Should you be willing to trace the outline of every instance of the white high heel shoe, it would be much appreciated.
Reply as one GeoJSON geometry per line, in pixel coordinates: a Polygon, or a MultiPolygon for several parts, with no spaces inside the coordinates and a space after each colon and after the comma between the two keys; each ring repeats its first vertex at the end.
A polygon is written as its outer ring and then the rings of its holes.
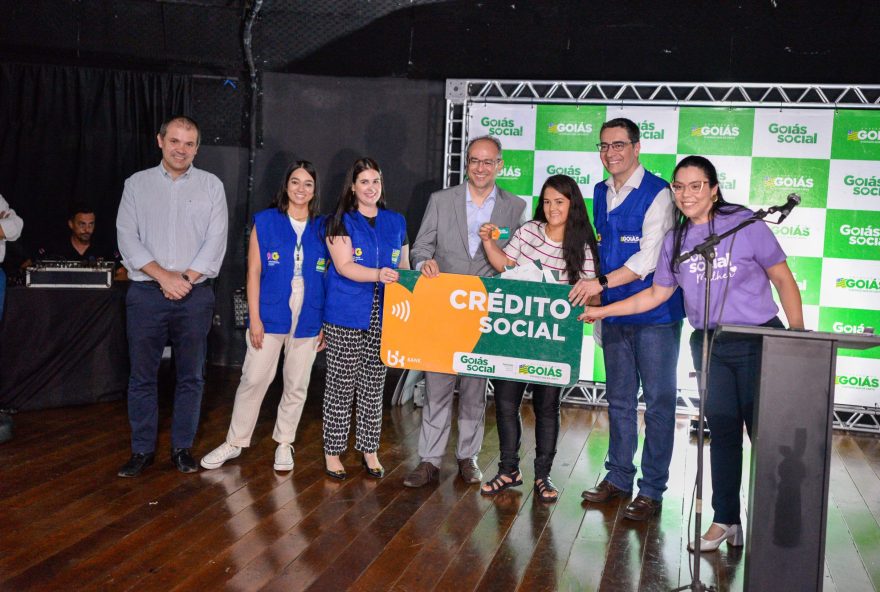
{"type": "MultiPolygon", "coordinates": [[[[711,539],[704,537],[700,537],[700,548],[701,552],[716,551],[722,543],[726,540],[730,546],[738,547],[744,545],[744,534],[741,524],[734,524],[730,525],[717,523],[712,524],[720,527],[725,530],[719,537],[711,539]]],[[[688,551],[694,551],[694,545],[692,541],[688,545],[688,551]]]]}

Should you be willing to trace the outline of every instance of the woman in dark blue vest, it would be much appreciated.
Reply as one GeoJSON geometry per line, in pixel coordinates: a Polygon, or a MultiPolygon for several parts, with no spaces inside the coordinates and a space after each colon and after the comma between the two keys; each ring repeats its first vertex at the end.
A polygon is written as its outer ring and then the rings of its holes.
{"type": "Polygon", "coordinates": [[[381,427],[383,390],[386,369],[380,358],[381,318],[384,285],[398,280],[398,269],[409,269],[409,253],[404,216],[386,209],[381,170],[374,160],[362,157],[352,165],[334,215],[328,222],[327,242],[331,263],[327,273],[324,330],[327,346],[327,371],[323,410],[326,474],[337,479],[344,479],[347,475],[339,457],[347,448],[352,403],[357,399],[355,449],[363,454],[363,466],[370,476],[381,478],[385,473],[377,457],[381,427]]]}
{"type": "Polygon", "coordinates": [[[278,442],[273,465],[275,470],[284,471],[293,469],[293,443],[307,393],[311,370],[317,351],[323,348],[322,322],[324,299],[324,277],[329,258],[324,241],[324,220],[320,217],[316,170],[309,161],[296,161],[288,167],[283,184],[276,195],[271,208],[255,214],[249,242],[247,273],[247,291],[249,326],[246,337],[247,351],[226,441],[200,460],[203,468],[214,469],[240,455],[242,446],[248,448],[263,398],[275,375],[280,353],[284,347],[283,391],[272,438],[278,442]]]}

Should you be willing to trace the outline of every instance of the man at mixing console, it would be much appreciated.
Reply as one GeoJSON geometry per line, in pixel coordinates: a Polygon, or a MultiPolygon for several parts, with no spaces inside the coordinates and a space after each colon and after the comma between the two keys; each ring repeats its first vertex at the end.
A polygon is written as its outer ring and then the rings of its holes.
{"type": "Polygon", "coordinates": [[[106,245],[100,245],[95,241],[96,221],[96,215],[94,210],[89,206],[83,203],[77,203],[71,208],[67,224],[70,233],[40,249],[36,258],[44,260],[79,261],[90,263],[103,262],[115,262],[114,280],[118,281],[127,279],[125,268],[121,265],[121,256],[117,250],[106,245]]]}

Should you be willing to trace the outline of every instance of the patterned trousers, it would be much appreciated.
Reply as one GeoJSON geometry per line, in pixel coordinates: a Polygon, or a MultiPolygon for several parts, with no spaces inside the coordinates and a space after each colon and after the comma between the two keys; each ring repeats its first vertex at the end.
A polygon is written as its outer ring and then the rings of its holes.
{"type": "Polygon", "coordinates": [[[375,290],[369,326],[367,330],[354,329],[327,323],[323,324],[326,344],[327,371],[323,407],[324,437],[324,454],[335,456],[342,454],[347,448],[352,405],[356,398],[356,416],[355,449],[365,453],[372,453],[378,451],[381,427],[383,394],[386,369],[380,358],[381,326],[379,315],[379,297],[375,290]]]}

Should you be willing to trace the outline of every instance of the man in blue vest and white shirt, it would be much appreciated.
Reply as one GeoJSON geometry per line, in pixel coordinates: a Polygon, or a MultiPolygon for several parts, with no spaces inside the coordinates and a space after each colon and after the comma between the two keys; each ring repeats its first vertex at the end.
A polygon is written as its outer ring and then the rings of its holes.
{"type": "MultiPolygon", "coordinates": [[[[684,311],[681,293],[678,289],[671,299],[656,309],[637,315],[603,319],[601,331],[606,377],[606,399],[609,405],[610,436],[605,478],[595,487],[582,493],[582,498],[594,503],[604,503],[616,497],[631,498],[636,471],[633,461],[638,445],[637,399],[640,382],[646,406],[644,442],[638,496],[627,506],[624,517],[634,520],[647,520],[658,513],[667,483],[673,444],[677,391],[676,371],[684,311]]],[[[571,290],[570,298],[574,305],[584,305],[591,295],[600,294],[603,305],[621,300],[651,286],[664,236],[673,227],[675,207],[668,183],[645,169],[639,162],[640,135],[638,126],[629,119],[619,118],[604,122],[600,132],[600,158],[610,177],[594,187],[593,215],[599,243],[600,274],[596,279],[582,280],[571,290]]]]}

